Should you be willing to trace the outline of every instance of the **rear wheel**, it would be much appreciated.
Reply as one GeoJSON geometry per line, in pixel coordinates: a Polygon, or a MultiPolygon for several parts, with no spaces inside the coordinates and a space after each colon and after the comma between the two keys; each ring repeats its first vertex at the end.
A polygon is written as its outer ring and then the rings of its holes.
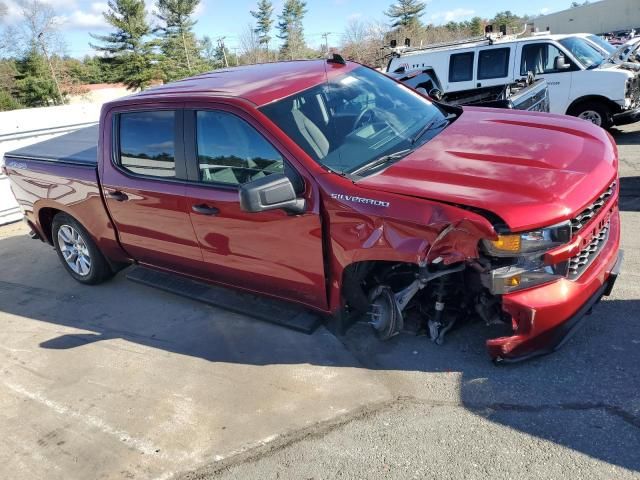
{"type": "Polygon", "coordinates": [[[570,114],[599,126],[605,129],[611,128],[613,124],[612,119],[612,113],[610,108],[602,102],[596,101],[586,101],[588,102],[583,102],[571,108],[570,114]]]}
{"type": "Polygon", "coordinates": [[[101,283],[111,277],[113,273],[108,263],[84,227],[72,217],[63,213],[59,213],[54,218],[52,224],[52,234],[54,246],[62,264],[72,277],[80,283],[93,285],[101,283]]]}

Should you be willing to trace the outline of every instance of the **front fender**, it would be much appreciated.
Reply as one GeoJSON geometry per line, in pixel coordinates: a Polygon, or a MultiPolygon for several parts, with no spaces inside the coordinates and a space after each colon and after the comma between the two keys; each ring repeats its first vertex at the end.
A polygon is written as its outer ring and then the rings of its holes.
{"type": "Polygon", "coordinates": [[[490,222],[479,214],[457,207],[432,201],[382,192],[361,189],[350,182],[343,191],[340,187],[331,186],[332,190],[322,189],[324,223],[328,240],[326,254],[330,272],[329,295],[331,312],[337,312],[342,306],[341,291],[344,271],[351,264],[368,261],[381,261],[418,264],[441,263],[445,265],[478,258],[478,244],[482,238],[495,238],[496,234],[490,222]]]}

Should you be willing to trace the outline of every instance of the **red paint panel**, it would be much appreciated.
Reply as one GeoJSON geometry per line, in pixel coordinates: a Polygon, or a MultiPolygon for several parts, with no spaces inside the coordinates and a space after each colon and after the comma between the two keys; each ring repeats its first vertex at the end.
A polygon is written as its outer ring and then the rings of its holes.
{"type": "Polygon", "coordinates": [[[186,208],[184,185],[168,183],[152,180],[131,179],[108,167],[104,177],[103,188],[105,192],[119,191],[127,195],[129,200],[122,202],[106,197],[107,206],[118,231],[121,244],[131,257],[140,262],[194,275],[201,269],[202,257],[186,208]]]}
{"type": "Polygon", "coordinates": [[[190,216],[204,259],[201,275],[212,280],[296,301],[325,311],[327,304],[322,247],[322,231],[319,214],[311,202],[306,214],[290,215],[281,210],[253,213],[244,212],[240,208],[237,190],[216,188],[212,186],[188,185],[185,196],[190,206],[204,204],[217,208],[220,212],[215,215],[204,215],[191,211],[190,216]]]}
{"type": "Polygon", "coordinates": [[[25,168],[7,168],[12,190],[27,219],[36,227],[41,238],[47,238],[40,221],[42,209],[52,209],[62,211],[74,217],[86,228],[103,253],[112,260],[122,262],[127,261],[128,257],[118,244],[116,232],[105,210],[98,186],[96,169],[66,164],[59,165],[21,159],[19,163],[23,163],[25,168]]]}
{"type": "Polygon", "coordinates": [[[561,222],[568,219],[593,199],[597,193],[614,180],[617,174],[617,151],[604,130],[581,120],[563,116],[493,109],[465,108],[464,112],[454,123],[425,145],[381,173],[367,178],[359,183],[362,187],[477,207],[490,211],[502,218],[513,231],[520,231],[561,222]]]}
{"type": "Polygon", "coordinates": [[[144,91],[126,99],[113,101],[112,105],[134,101],[152,101],[165,100],[173,96],[189,102],[194,96],[205,94],[211,97],[233,97],[245,99],[257,106],[261,106],[297,93],[325,82],[328,76],[339,75],[358,67],[360,65],[350,62],[346,65],[331,64],[323,60],[304,60],[235,67],[213,71],[144,91]]]}

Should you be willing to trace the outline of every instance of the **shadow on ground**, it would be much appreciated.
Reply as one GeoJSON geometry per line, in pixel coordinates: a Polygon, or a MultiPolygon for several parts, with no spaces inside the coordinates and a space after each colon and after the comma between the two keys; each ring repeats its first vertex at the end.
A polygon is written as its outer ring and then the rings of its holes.
{"type": "MultiPolygon", "coordinates": [[[[34,249],[42,258],[23,267],[0,271],[0,311],[76,329],[79,333],[56,335],[40,344],[39,348],[54,349],[84,348],[91,343],[118,339],[210,361],[253,365],[302,364],[370,369],[394,376],[406,374],[421,389],[444,378],[438,375],[456,375],[459,379],[460,401],[467,409],[501,424],[562,445],[609,463],[640,472],[640,459],[637,448],[640,443],[640,377],[638,373],[640,342],[640,300],[607,300],[598,305],[581,330],[556,354],[517,365],[496,367],[490,362],[483,345],[489,334],[483,325],[472,324],[451,332],[445,345],[437,347],[424,337],[401,335],[381,344],[366,325],[356,325],[339,342],[326,340],[332,336],[322,329],[309,336],[205,306],[127,282],[122,274],[109,284],[99,287],[80,286],[70,279],[51,251],[47,257],[46,247],[34,249]],[[56,281],[55,285],[47,285],[37,278],[41,269],[56,281]]],[[[0,249],[5,257],[21,250],[28,237],[17,236],[0,240],[0,249]]]]}
{"type": "Polygon", "coordinates": [[[640,211],[640,176],[628,176],[620,178],[620,198],[619,203],[621,211],[640,211]]]}
{"type": "Polygon", "coordinates": [[[640,131],[636,130],[634,131],[626,131],[614,128],[611,133],[615,140],[618,145],[640,145],[640,131]]]}

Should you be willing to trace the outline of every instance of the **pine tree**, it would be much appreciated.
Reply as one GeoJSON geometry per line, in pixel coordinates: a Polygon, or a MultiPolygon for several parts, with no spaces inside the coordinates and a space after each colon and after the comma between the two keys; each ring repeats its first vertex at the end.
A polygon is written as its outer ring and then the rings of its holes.
{"type": "Polygon", "coordinates": [[[383,13],[392,19],[392,27],[395,28],[400,27],[411,28],[420,25],[420,17],[424,14],[425,4],[426,3],[415,0],[398,0],[396,4],[391,5],[388,10],[383,13]]]}
{"type": "Polygon", "coordinates": [[[479,36],[483,34],[484,32],[484,24],[482,18],[481,18],[477,16],[471,19],[469,23],[469,29],[471,30],[471,34],[475,36],[479,36]]]}
{"type": "Polygon", "coordinates": [[[507,28],[507,33],[512,33],[517,31],[521,29],[522,25],[526,22],[526,17],[521,17],[508,10],[506,11],[498,12],[490,22],[490,23],[494,25],[499,29],[504,24],[507,28]]]}
{"type": "Polygon", "coordinates": [[[155,15],[162,23],[156,31],[160,33],[160,47],[163,54],[161,64],[165,80],[170,81],[186,77],[202,71],[206,68],[203,61],[198,43],[192,30],[196,22],[191,18],[200,0],[157,0],[158,11],[155,15]]]}
{"type": "Polygon", "coordinates": [[[108,4],[109,10],[103,13],[105,20],[117,30],[105,36],[91,35],[97,40],[104,42],[104,45],[91,45],[94,49],[108,53],[105,62],[112,64],[116,79],[124,83],[129,89],[135,90],[147,88],[153,79],[157,78],[158,74],[155,64],[154,43],[148,39],[151,29],[147,21],[144,0],[109,0],[108,4]]]}
{"type": "Polygon", "coordinates": [[[278,27],[279,33],[277,37],[284,41],[280,51],[285,58],[297,58],[304,54],[305,45],[302,21],[306,12],[306,2],[302,0],[286,0],[281,15],[278,16],[278,27]]]}
{"type": "Polygon", "coordinates": [[[273,6],[271,1],[267,0],[259,0],[257,4],[257,11],[250,11],[251,15],[256,19],[256,25],[254,32],[258,35],[259,43],[266,46],[267,51],[270,40],[271,40],[270,33],[273,23],[273,6]]]}
{"type": "Polygon", "coordinates": [[[35,107],[48,106],[52,104],[61,104],[63,100],[60,95],[56,84],[50,74],[45,57],[33,48],[25,57],[17,62],[18,73],[15,85],[19,102],[28,107],[35,107]]]}

